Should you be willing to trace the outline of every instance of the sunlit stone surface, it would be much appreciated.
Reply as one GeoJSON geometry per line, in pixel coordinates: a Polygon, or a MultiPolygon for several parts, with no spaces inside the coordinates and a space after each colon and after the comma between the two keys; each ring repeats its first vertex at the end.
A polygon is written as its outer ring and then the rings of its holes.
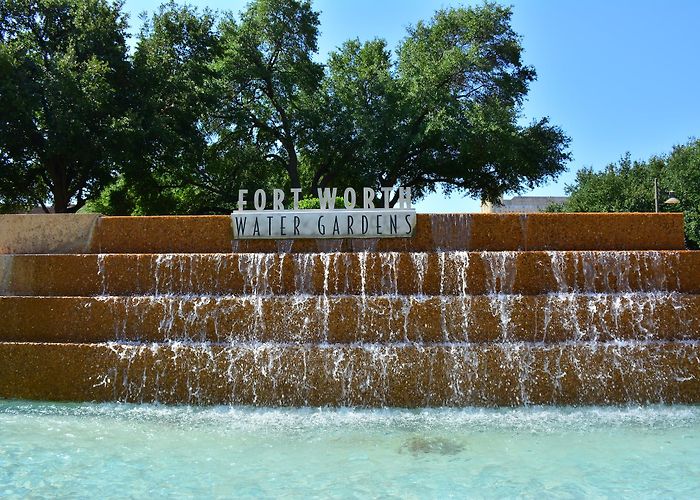
{"type": "MultiPolygon", "coordinates": [[[[463,216],[420,216],[415,237],[400,242],[367,240],[355,249],[348,240],[240,242],[250,247],[212,253],[185,250],[184,227],[216,229],[219,218],[100,218],[84,248],[110,249],[110,253],[28,254],[18,251],[0,256],[0,397],[29,399],[278,405],[432,406],[700,402],[700,253],[677,249],[682,238],[682,218],[636,214],[576,218],[559,214],[463,216]],[[168,249],[162,231],[176,227],[168,249]],[[251,253],[257,243],[275,244],[276,252],[266,247],[251,253]],[[140,253],[149,244],[166,252],[140,253]]],[[[207,236],[214,250],[222,236],[213,232],[207,236]]],[[[192,249],[210,244],[191,238],[192,249]]]]}

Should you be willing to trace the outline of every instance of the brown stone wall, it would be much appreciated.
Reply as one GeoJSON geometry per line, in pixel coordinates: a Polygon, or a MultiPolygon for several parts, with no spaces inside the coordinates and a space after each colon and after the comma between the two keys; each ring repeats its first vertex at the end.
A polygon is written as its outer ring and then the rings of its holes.
{"type": "Polygon", "coordinates": [[[0,297],[0,341],[45,342],[104,342],[111,341],[150,342],[178,341],[191,342],[369,343],[514,342],[552,343],[557,342],[631,340],[688,340],[700,338],[700,295],[565,296],[531,295],[503,296],[435,297],[283,297],[252,298],[246,297],[201,298],[173,297],[94,298],[74,297],[0,297]]]}
{"type": "Polygon", "coordinates": [[[52,214],[48,215],[32,214],[15,214],[13,215],[0,215],[0,254],[55,253],[83,253],[88,251],[99,216],[95,214],[52,214]]]}
{"type": "Polygon", "coordinates": [[[419,216],[416,236],[408,239],[360,240],[234,241],[228,216],[154,217],[0,216],[0,398],[82,401],[119,401],[205,404],[419,406],[562,404],[699,403],[700,395],[700,252],[683,251],[683,220],[680,214],[452,214],[419,216]]]}
{"type": "Polygon", "coordinates": [[[547,252],[530,251],[506,253],[462,252],[414,253],[256,254],[130,254],[30,255],[0,256],[0,295],[61,295],[65,296],[171,294],[241,295],[253,293],[271,295],[304,293],[309,294],[478,295],[487,293],[540,294],[554,292],[610,293],[644,291],[673,291],[685,293],[700,293],[700,251],[547,252]]]}
{"type": "Polygon", "coordinates": [[[683,214],[645,214],[635,213],[613,214],[418,214],[416,233],[412,238],[391,238],[376,240],[289,240],[285,242],[270,240],[250,240],[234,241],[230,216],[97,217],[93,215],[0,215],[0,253],[161,253],[184,252],[198,253],[215,252],[277,252],[282,251],[305,252],[376,250],[381,251],[433,251],[437,249],[460,250],[642,250],[684,249],[683,214]]]}
{"type": "Polygon", "coordinates": [[[68,401],[113,401],[205,404],[310,405],[340,405],[417,407],[424,406],[512,406],[526,404],[615,404],[688,403],[700,401],[700,363],[695,345],[671,342],[646,345],[568,344],[549,346],[516,346],[505,344],[470,346],[399,347],[395,346],[213,346],[201,347],[184,345],[166,346],[133,345],[0,343],[0,397],[68,401]]]}

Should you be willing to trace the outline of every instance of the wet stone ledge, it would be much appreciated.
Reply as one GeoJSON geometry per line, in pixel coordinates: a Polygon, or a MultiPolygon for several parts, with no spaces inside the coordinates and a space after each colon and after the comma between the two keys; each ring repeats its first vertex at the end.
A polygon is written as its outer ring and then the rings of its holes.
{"type": "Polygon", "coordinates": [[[304,252],[411,251],[426,252],[438,250],[645,250],[679,250],[684,248],[683,214],[608,213],[604,214],[577,213],[561,214],[538,213],[534,214],[418,214],[415,236],[408,238],[321,240],[234,240],[231,216],[98,217],[79,224],[68,216],[44,215],[0,215],[0,253],[15,254],[38,253],[153,253],[304,252]]]}
{"type": "Polygon", "coordinates": [[[526,296],[512,295],[491,295],[460,297],[360,297],[356,296],[326,297],[117,297],[92,298],[70,297],[0,297],[0,341],[25,342],[73,342],[82,343],[116,341],[143,342],[181,341],[186,342],[281,342],[305,344],[332,343],[366,343],[517,342],[640,341],[700,339],[700,296],[669,293],[633,293],[617,295],[597,294],[588,295],[568,294],[526,296]]]}
{"type": "Polygon", "coordinates": [[[270,406],[387,406],[410,407],[433,406],[514,406],[526,404],[635,404],[700,402],[700,364],[695,343],[606,344],[587,343],[546,346],[522,344],[496,344],[477,346],[449,345],[426,347],[378,345],[335,346],[291,346],[264,343],[247,346],[168,344],[137,345],[0,343],[0,397],[60,401],[108,401],[207,404],[246,404],[270,406]]]}
{"type": "Polygon", "coordinates": [[[61,255],[0,255],[0,295],[90,296],[103,295],[286,295],[300,294],[321,295],[475,295],[498,293],[533,295],[545,293],[618,293],[640,291],[674,291],[686,293],[700,293],[700,251],[583,251],[473,252],[453,251],[449,252],[379,252],[303,254],[98,254],[61,255]]]}

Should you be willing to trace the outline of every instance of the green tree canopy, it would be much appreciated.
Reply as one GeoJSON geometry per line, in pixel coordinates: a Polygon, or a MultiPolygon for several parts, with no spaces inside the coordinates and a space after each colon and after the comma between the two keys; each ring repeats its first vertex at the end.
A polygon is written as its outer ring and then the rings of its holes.
{"type": "Polygon", "coordinates": [[[126,21],[120,10],[121,4],[98,0],[5,0],[0,5],[0,190],[0,202],[8,208],[52,202],[56,212],[74,211],[83,206],[87,199],[97,194],[113,176],[121,159],[123,133],[128,126],[127,110],[130,66],[127,59],[125,39],[126,21]]]}
{"type": "Polygon", "coordinates": [[[629,154],[623,157],[618,163],[609,165],[599,173],[590,168],[584,168],[578,171],[574,184],[567,186],[567,193],[570,197],[564,205],[550,207],[551,211],[586,212],[651,212],[655,211],[654,192],[654,179],[657,179],[660,189],[660,211],[682,211],[685,215],[686,240],[689,246],[696,248],[700,245],[700,140],[691,140],[687,144],[674,147],[670,154],[662,156],[655,156],[646,161],[631,161],[629,154]],[[674,191],[676,196],[680,201],[680,205],[663,205],[664,200],[668,197],[668,191],[674,191]]]}
{"type": "Polygon", "coordinates": [[[93,207],[111,213],[222,213],[235,207],[238,188],[300,187],[312,197],[318,187],[412,187],[414,200],[439,187],[494,201],[503,194],[533,187],[560,174],[568,158],[568,138],[545,118],[524,126],[521,121],[522,102],[536,73],[523,62],[520,39],[510,26],[511,10],[489,2],[478,7],[439,10],[431,20],[417,23],[393,52],[382,39],[363,42],[351,39],[331,54],[325,67],[315,59],[320,18],[307,0],[253,0],[238,16],[225,12],[220,22],[212,13],[168,2],[146,20],[131,56],[127,56],[121,5],[103,0],[8,0],[1,4],[0,89],[0,203],[7,209],[51,201],[58,211],[78,210],[89,198],[101,197],[93,207]]]}
{"type": "Polygon", "coordinates": [[[312,10],[309,1],[285,0],[256,0],[250,4],[238,21],[230,14],[221,25],[224,54],[217,62],[222,74],[225,90],[224,106],[219,116],[219,127],[217,131],[222,141],[247,142],[257,148],[264,163],[254,166],[269,170],[281,169],[287,172],[291,187],[302,187],[299,154],[300,142],[311,127],[301,104],[305,95],[316,93],[323,75],[323,66],[311,58],[317,50],[318,14],[312,10]]]}
{"type": "Polygon", "coordinates": [[[511,10],[493,3],[478,7],[441,10],[428,22],[418,22],[392,55],[383,39],[366,42],[351,40],[330,56],[322,97],[315,101],[321,125],[314,129],[308,155],[314,174],[312,187],[338,182],[390,187],[398,184],[411,187],[417,199],[441,185],[446,191],[456,190],[492,202],[506,192],[516,192],[525,187],[531,188],[560,174],[569,158],[566,149],[569,141],[559,128],[550,126],[546,118],[523,127],[518,123],[522,102],[535,75],[534,69],[522,63],[520,39],[510,26],[511,10]]]}
{"type": "Polygon", "coordinates": [[[115,194],[127,189],[133,201],[132,213],[178,212],[183,213],[215,210],[216,207],[202,206],[201,191],[218,189],[208,172],[209,138],[209,116],[217,107],[220,101],[216,84],[217,75],[212,62],[220,53],[220,43],[214,15],[207,10],[200,12],[193,8],[170,2],[162,6],[142,27],[132,59],[134,80],[139,93],[134,102],[134,111],[139,120],[131,160],[124,167],[125,180],[115,194]]]}

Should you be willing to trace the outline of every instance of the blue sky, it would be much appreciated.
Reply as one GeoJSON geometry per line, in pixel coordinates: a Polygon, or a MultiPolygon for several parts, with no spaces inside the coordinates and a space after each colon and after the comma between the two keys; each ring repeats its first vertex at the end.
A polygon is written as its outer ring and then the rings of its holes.
{"type": "MultiPolygon", "coordinates": [[[[547,115],[570,136],[573,159],[567,171],[559,179],[524,195],[563,195],[565,186],[572,183],[577,169],[584,166],[600,169],[629,152],[633,159],[645,159],[654,154],[663,154],[692,137],[700,136],[700,1],[603,0],[522,0],[502,3],[513,6],[513,27],[522,37],[525,63],[536,67],[538,78],[532,85],[522,112],[526,121],[547,115]]],[[[349,38],[369,39],[383,37],[392,47],[405,36],[407,27],[431,16],[434,11],[442,7],[476,4],[481,2],[409,0],[318,0],[312,3],[320,13],[319,61],[324,62],[327,54],[349,38]]],[[[417,205],[418,211],[478,211],[480,202],[456,195],[449,199],[437,193],[417,205]]],[[[135,29],[139,23],[138,14],[143,11],[153,12],[161,2],[126,0],[125,8],[135,29]]],[[[209,2],[190,1],[190,5],[239,12],[247,2],[214,0],[209,2]]]]}

